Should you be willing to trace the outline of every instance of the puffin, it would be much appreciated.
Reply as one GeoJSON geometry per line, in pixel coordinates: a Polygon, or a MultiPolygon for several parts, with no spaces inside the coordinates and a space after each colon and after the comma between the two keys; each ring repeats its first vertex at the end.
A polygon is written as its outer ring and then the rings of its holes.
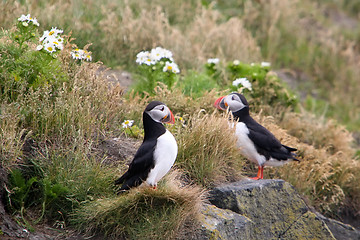
{"type": "Polygon", "coordinates": [[[144,138],[141,145],[135,154],[133,159],[129,166],[128,170],[120,177],[115,181],[115,185],[122,184],[121,188],[119,189],[118,194],[125,191],[138,186],[145,182],[155,189],[160,179],[166,175],[173,165],[177,156],[178,148],[177,143],[173,135],[165,127],[163,123],[175,124],[174,116],[170,109],[163,103],[159,101],[151,101],[146,107],[143,113],[144,138]]]}
{"type": "Polygon", "coordinates": [[[240,152],[249,160],[257,164],[258,166],[258,171],[257,176],[251,179],[258,180],[263,178],[263,172],[264,166],[281,166],[286,163],[292,161],[299,161],[294,153],[297,149],[283,145],[272,133],[253,119],[249,113],[249,105],[246,99],[242,94],[234,92],[226,96],[222,96],[215,101],[214,107],[221,110],[228,110],[231,112],[236,125],[235,128],[235,132],[237,139],[237,145],[240,149],[240,152]]]}

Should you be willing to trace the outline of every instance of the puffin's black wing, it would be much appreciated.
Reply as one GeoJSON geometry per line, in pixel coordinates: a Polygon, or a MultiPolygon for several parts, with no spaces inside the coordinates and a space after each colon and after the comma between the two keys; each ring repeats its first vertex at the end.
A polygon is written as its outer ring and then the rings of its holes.
{"type": "Polygon", "coordinates": [[[297,149],[289,147],[282,145],[278,139],[269,131],[264,127],[255,121],[256,120],[250,119],[246,124],[249,130],[249,137],[253,142],[255,146],[257,151],[262,155],[264,155],[268,160],[271,157],[278,160],[286,160],[290,158],[295,160],[295,154],[291,153],[292,151],[296,151],[297,149]]]}
{"type": "Polygon", "coordinates": [[[132,187],[140,185],[146,178],[149,172],[154,166],[153,154],[156,144],[156,140],[152,141],[147,141],[143,142],[139,149],[137,151],[132,161],[129,166],[129,168],[126,173],[121,176],[120,178],[115,181],[115,184],[119,184],[123,183],[123,184],[120,190],[127,190],[132,187]]]}

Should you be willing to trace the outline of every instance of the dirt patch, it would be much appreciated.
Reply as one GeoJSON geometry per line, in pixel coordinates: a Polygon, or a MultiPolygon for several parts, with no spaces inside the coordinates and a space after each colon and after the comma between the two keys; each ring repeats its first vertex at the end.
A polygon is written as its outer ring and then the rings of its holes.
{"type": "Polygon", "coordinates": [[[129,138],[123,135],[116,138],[102,140],[97,146],[95,146],[93,150],[99,154],[103,156],[102,164],[118,164],[119,162],[123,162],[130,163],[138,148],[141,144],[142,141],[138,139],[129,138]]]}
{"type": "Polygon", "coordinates": [[[119,85],[125,89],[125,90],[130,87],[133,82],[133,80],[130,73],[126,72],[126,71],[110,69],[111,68],[107,68],[104,66],[102,66],[98,68],[97,73],[100,76],[102,76],[109,81],[110,84],[114,85],[121,84],[119,85]]]}

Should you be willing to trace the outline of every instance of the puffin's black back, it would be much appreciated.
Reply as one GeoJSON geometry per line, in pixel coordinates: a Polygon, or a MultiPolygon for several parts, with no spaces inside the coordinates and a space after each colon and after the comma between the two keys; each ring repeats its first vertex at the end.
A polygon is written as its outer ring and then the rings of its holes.
{"type": "Polygon", "coordinates": [[[150,171],[154,166],[154,160],[153,155],[157,142],[158,137],[159,137],[166,132],[166,130],[163,124],[155,121],[151,118],[147,112],[152,110],[156,106],[164,103],[157,101],[153,101],[147,105],[143,114],[144,135],[144,139],[142,144],[137,151],[131,163],[130,163],[128,171],[115,181],[115,184],[119,184],[123,183],[122,188],[121,186],[120,191],[129,189],[133,187],[139,186],[147,177],[150,171]]]}

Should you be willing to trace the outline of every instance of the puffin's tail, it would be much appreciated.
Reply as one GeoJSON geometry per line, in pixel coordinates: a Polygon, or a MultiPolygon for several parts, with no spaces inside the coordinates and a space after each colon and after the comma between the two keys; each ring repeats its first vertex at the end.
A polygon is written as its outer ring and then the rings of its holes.
{"type": "Polygon", "coordinates": [[[124,182],[128,175],[128,172],[127,172],[124,174],[113,183],[116,185],[120,184],[124,182]]]}
{"type": "Polygon", "coordinates": [[[294,153],[292,153],[298,150],[295,148],[289,147],[285,145],[281,145],[284,147],[288,150],[291,155],[291,159],[295,160],[296,161],[301,161],[295,157],[298,156],[294,153]]]}

